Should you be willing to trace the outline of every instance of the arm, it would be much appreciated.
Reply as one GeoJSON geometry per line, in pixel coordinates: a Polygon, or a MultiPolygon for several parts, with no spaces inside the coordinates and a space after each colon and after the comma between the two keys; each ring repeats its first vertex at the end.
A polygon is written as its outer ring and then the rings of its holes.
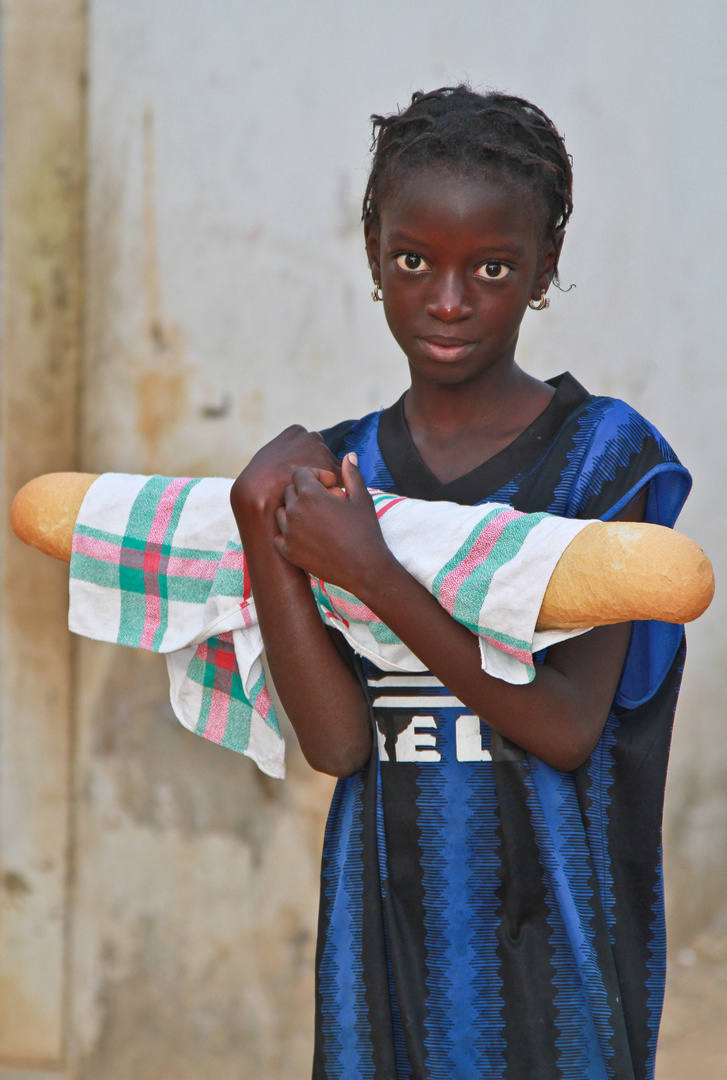
{"type": "MultiPolygon", "coordinates": [[[[374,611],[464,704],[499,732],[559,770],[572,770],[585,761],[599,740],[616,690],[631,633],[629,623],[604,627],[552,648],[532,683],[516,687],[482,672],[477,637],[455,621],[415,579],[399,564],[383,540],[370,499],[358,470],[345,460],[343,473],[349,498],[335,501],[304,469],[294,475],[294,486],[287,489],[285,509],[276,513],[281,535],[273,541],[281,554],[314,574],[349,590],[374,611]]],[[[643,498],[628,511],[631,521],[643,517],[643,498]]]]}
{"type": "Polygon", "coordinates": [[[350,775],[363,767],[370,757],[371,735],[368,704],[358,680],[332,641],[336,632],[327,630],[317,609],[306,572],[283,558],[273,544],[278,531],[274,517],[296,465],[320,466],[314,475],[329,487],[336,482],[339,464],[330,454],[317,433],[309,434],[301,428],[289,428],[265,447],[254,458],[232,486],[231,504],[239,529],[249,569],[259,624],[273,681],[309,764],[319,771],[339,776],[350,775]]]}
{"type": "MultiPolygon", "coordinates": [[[[292,714],[306,754],[317,768],[340,775],[357,770],[366,760],[371,741],[368,727],[350,703],[361,701],[346,663],[343,670],[320,636],[321,624],[318,616],[311,622],[294,622],[306,612],[306,620],[313,619],[308,591],[301,591],[301,580],[308,580],[290,562],[273,558],[273,543],[284,543],[272,521],[294,467],[304,462],[323,467],[317,473],[329,493],[343,491],[328,486],[339,482],[339,463],[327,451],[320,437],[292,427],[262,451],[238,479],[233,495],[239,526],[249,534],[248,547],[270,654],[277,654],[272,663],[281,687],[286,679],[289,658],[295,658],[303,640],[310,640],[313,651],[292,670],[289,688],[282,695],[292,714]],[[337,687],[345,694],[340,700],[330,700],[327,720],[319,729],[317,718],[318,698],[325,703],[325,696],[337,687]],[[303,700],[311,680],[320,676],[321,694],[314,689],[309,701],[303,700]],[[339,746],[339,734],[349,741],[339,746]],[[283,640],[288,629],[293,641],[283,640]],[[285,593],[296,582],[294,594],[285,593]],[[297,702],[304,711],[297,717],[297,702]]],[[[707,556],[688,537],[655,525],[596,523],[580,533],[565,551],[549,583],[538,620],[538,628],[611,624],[619,620],[656,618],[678,623],[697,618],[709,605],[714,591],[714,576],[707,556]]],[[[80,473],[54,473],[30,481],[17,495],[10,512],[15,533],[25,542],[67,562],[71,557],[73,527],[86,491],[96,476],[80,473]]],[[[627,632],[618,626],[550,649],[548,665],[577,683],[581,671],[591,688],[599,682],[602,665],[608,665],[612,645],[627,632]],[[596,643],[595,655],[585,651],[596,643]]],[[[339,582],[346,586],[348,571],[355,571],[355,558],[366,553],[366,528],[373,538],[373,553],[382,539],[373,513],[355,526],[364,529],[345,540],[345,518],[334,523],[340,539],[353,545],[339,582]]],[[[298,544],[299,554],[295,557],[296,534],[288,532],[290,559],[312,567],[322,553],[298,544]]],[[[310,539],[324,526],[324,564],[331,554],[330,525],[315,516],[310,523],[310,539]]],[[[339,571],[319,568],[320,576],[331,579],[339,571]]],[[[638,504],[623,518],[640,518],[638,504]]],[[[362,509],[371,506],[366,495],[359,499],[362,509]]],[[[330,631],[331,638],[340,642],[340,634],[330,631]]],[[[603,693],[611,701],[610,684],[603,693]]],[[[341,513],[341,502],[331,504],[341,513]]]]}
{"type": "MultiPolygon", "coordinates": [[[[700,547],[686,536],[663,526],[632,523],[624,516],[612,522],[594,521],[570,543],[557,564],[545,591],[536,628],[540,630],[601,626],[636,619],[655,619],[682,624],[698,618],[708,607],[714,595],[714,576],[709,560],[700,547]]],[[[75,524],[83,499],[97,475],[81,473],[51,473],[30,481],[16,494],[11,507],[11,524],[18,538],[46,554],[70,562],[75,524]]]]}

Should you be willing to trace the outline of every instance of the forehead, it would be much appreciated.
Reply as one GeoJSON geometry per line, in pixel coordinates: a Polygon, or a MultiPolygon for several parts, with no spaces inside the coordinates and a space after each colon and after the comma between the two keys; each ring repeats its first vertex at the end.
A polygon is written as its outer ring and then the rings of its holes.
{"type": "Polygon", "coordinates": [[[380,210],[381,236],[409,235],[413,238],[442,235],[468,237],[474,240],[506,240],[526,246],[538,243],[542,235],[542,210],[535,195],[526,185],[511,178],[480,173],[475,175],[431,167],[399,174],[387,193],[380,210]]]}

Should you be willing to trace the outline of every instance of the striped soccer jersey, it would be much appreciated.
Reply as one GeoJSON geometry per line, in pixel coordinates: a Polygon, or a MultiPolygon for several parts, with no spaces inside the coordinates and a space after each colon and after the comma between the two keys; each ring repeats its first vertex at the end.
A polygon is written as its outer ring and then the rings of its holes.
{"type": "MultiPolygon", "coordinates": [[[[495,732],[470,712],[432,675],[383,672],[367,661],[355,661],[369,689],[375,734],[371,761],[362,772],[338,782],[329,817],[323,852],[318,951],[314,1080],[591,1080],[652,1078],[664,983],[665,948],[660,831],[670,734],[684,657],[683,628],[653,622],[635,624],[622,678],[601,739],[588,761],[573,773],[558,773],[495,732]]],[[[672,526],[690,489],[689,475],[659,433],[630,407],[614,399],[591,396],[568,374],[551,381],[557,390],[544,412],[509,447],[464,477],[442,485],[419,458],[404,421],[403,403],[323,433],[336,454],[355,449],[367,485],[418,498],[474,504],[490,500],[571,517],[614,518],[648,485],[646,520],[672,526]]]]}

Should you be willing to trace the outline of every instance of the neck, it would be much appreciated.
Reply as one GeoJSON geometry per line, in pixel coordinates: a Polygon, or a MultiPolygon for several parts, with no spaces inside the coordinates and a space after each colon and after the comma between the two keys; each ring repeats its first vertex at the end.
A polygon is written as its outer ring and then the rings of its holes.
{"type": "Polygon", "coordinates": [[[544,408],[553,392],[551,388],[524,372],[513,361],[503,369],[499,366],[481,374],[476,380],[450,385],[434,383],[421,377],[416,371],[412,371],[412,383],[405,400],[405,414],[409,426],[448,439],[470,430],[502,430],[518,426],[518,416],[532,413],[534,406],[544,408]]]}
{"type": "Polygon", "coordinates": [[[518,437],[546,407],[554,392],[552,388],[523,372],[513,362],[504,370],[497,368],[482,374],[475,380],[450,386],[428,382],[412,371],[412,385],[404,401],[405,419],[418,453],[433,474],[444,483],[463,475],[501,451],[518,437]]]}

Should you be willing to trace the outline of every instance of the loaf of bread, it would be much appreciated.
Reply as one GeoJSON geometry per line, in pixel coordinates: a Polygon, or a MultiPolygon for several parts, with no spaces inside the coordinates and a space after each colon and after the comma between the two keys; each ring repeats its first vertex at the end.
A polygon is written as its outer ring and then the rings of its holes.
{"type": "Polygon", "coordinates": [[[706,610],[714,595],[714,576],[710,561],[699,545],[684,535],[659,525],[630,522],[605,522],[595,521],[576,536],[561,556],[547,587],[537,625],[538,629],[567,629],[629,621],[654,619],[680,624],[694,620],[706,610]]]}
{"type": "Polygon", "coordinates": [[[57,559],[70,562],[74,527],[81,506],[86,493],[98,475],[78,472],[60,472],[43,475],[30,481],[17,493],[11,507],[11,525],[16,536],[25,543],[57,559]]]}
{"type": "MultiPolygon", "coordinates": [[[[561,557],[547,587],[537,625],[539,630],[580,628],[636,620],[657,619],[678,624],[694,620],[706,610],[715,591],[711,563],[701,548],[684,535],[657,525],[628,522],[594,522],[576,536],[561,557]]],[[[84,473],[55,473],[42,476],[26,484],[16,496],[11,509],[12,528],[20,540],[58,559],[70,562],[74,525],[84,497],[97,475],[84,473]]]]}

